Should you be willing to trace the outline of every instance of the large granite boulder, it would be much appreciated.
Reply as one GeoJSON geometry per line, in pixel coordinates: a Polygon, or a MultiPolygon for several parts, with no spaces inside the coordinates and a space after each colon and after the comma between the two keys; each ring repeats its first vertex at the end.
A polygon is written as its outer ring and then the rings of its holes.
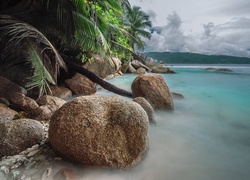
{"type": "Polygon", "coordinates": [[[148,129],[148,118],[146,113],[140,105],[127,99],[116,96],[112,97],[94,96],[82,96],[64,104],[52,117],[50,121],[49,132],[49,137],[50,143],[54,151],[65,157],[85,165],[126,168],[138,163],[146,153],[148,148],[148,139],[147,135],[148,129]]]}
{"type": "Polygon", "coordinates": [[[136,77],[132,84],[132,92],[134,97],[143,97],[148,100],[148,101],[152,106],[155,109],[170,109],[170,110],[174,109],[174,105],[172,97],[168,87],[164,79],[161,75],[157,74],[144,74],[136,77]]]}
{"type": "Polygon", "coordinates": [[[87,95],[94,94],[96,91],[95,85],[91,80],[84,76],[78,73],[70,79],[65,80],[65,82],[70,89],[75,93],[79,95],[87,95]]]}
{"type": "Polygon", "coordinates": [[[44,136],[44,134],[43,125],[39,122],[34,120],[28,119],[17,119],[19,120],[7,121],[4,123],[0,123],[0,157],[7,156],[15,155],[34,145],[39,143],[43,140],[44,136]]]}

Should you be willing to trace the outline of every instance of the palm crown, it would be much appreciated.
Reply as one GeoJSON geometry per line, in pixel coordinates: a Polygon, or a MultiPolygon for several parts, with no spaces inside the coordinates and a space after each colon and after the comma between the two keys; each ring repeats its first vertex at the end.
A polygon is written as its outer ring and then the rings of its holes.
{"type": "Polygon", "coordinates": [[[65,59],[84,61],[84,53],[90,51],[108,56],[113,55],[124,57],[125,52],[130,51],[134,48],[134,44],[141,49],[144,43],[140,40],[140,36],[150,37],[150,34],[142,29],[151,25],[147,15],[138,8],[132,8],[127,0],[108,0],[106,1],[96,0],[20,0],[2,0],[0,4],[0,75],[1,75],[29,89],[35,88],[39,89],[39,96],[46,92],[49,88],[49,84],[56,84],[58,75],[61,69],[67,70],[65,63],[65,59]],[[131,15],[135,16],[138,14],[137,19],[131,15]]]}

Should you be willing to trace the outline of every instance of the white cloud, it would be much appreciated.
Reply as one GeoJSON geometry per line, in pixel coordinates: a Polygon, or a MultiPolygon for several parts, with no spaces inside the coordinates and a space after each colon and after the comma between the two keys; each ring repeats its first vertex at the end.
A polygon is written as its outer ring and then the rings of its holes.
{"type": "Polygon", "coordinates": [[[207,1],[193,0],[186,1],[182,0],[178,0],[172,1],[168,0],[164,1],[160,0],[129,0],[131,4],[141,6],[144,11],[152,15],[152,19],[153,25],[159,26],[154,28],[161,34],[153,33],[150,41],[145,39],[147,46],[145,51],[181,51],[202,53],[211,54],[221,54],[239,56],[245,56],[250,57],[250,34],[249,36],[250,28],[250,0],[211,0],[207,1]]]}
{"type": "Polygon", "coordinates": [[[160,33],[154,32],[150,40],[144,39],[146,46],[145,51],[155,51],[186,52],[192,52],[206,54],[219,54],[237,56],[241,56],[250,57],[250,53],[247,49],[250,44],[250,36],[246,33],[242,33],[246,31],[250,32],[250,19],[244,18],[236,18],[226,23],[222,24],[216,25],[212,22],[203,25],[203,32],[198,34],[194,33],[186,35],[182,27],[182,21],[180,16],[175,11],[167,16],[167,25],[160,27],[161,31],[160,33]]]}

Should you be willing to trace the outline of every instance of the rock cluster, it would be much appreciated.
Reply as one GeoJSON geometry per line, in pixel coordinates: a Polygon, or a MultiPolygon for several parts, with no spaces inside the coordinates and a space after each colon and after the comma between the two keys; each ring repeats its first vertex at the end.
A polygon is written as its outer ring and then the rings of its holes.
{"type": "Polygon", "coordinates": [[[165,68],[165,64],[154,59],[149,57],[145,57],[144,55],[138,53],[137,52],[136,57],[139,60],[133,60],[130,62],[125,63],[122,68],[122,72],[124,73],[129,72],[127,73],[144,74],[147,72],[163,74],[169,73],[170,74],[176,73],[174,71],[166,67],[165,68]]]}
{"type": "MultiPolygon", "coordinates": [[[[134,71],[140,75],[135,79],[132,85],[132,90],[134,97],[134,101],[117,96],[109,97],[90,95],[96,92],[95,84],[85,77],[77,73],[73,78],[64,81],[69,88],[64,87],[52,86],[50,95],[43,96],[36,100],[28,97],[25,89],[10,81],[0,76],[0,156],[2,159],[0,162],[0,178],[2,172],[11,179],[23,179],[30,175],[25,172],[21,174],[16,173],[15,169],[25,165],[25,168],[40,167],[45,167],[42,179],[51,178],[56,179],[69,178],[74,179],[74,174],[71,170],[65,169],[57,170],[59,171],[51,175],[51,168],[44,164],[51,164],[51,159],[59,159],[54,152],[63,157],[87,165],[121,168],[128,168],[140,162],[146,154],[149,147],[148,138],[148,126],[149,122],[155,125],[154,109],[173,109],[174,106],[171,94],[163,78],[157,74],[145,74],[146,71],[162,73],[171,73],[170,70],[152,61],[147,64],[143,64],[138,61],[132,61],[127,69],[134,71]],[[69,99],[72,95],[72,90],[74,94],[85,95],[67,102],[63,99],[69,99]],[[18,111],[11,110],[9,106],[13,108],[18,111]]],[[[111,63],[97,55],[92,54],[94,65],[88,63],[84,66],[91,70],[99,76],[103,78],[115,73],[120,73],[121,67],[120,61],[113,57],[111,63]],[[104,62],[110,65],[107,69],[103,70],[104,62]],[[96,65],[100,61],[100,66],[96,65]]],[[[37,175],[37,179],[42,178],[37,175]]]]}

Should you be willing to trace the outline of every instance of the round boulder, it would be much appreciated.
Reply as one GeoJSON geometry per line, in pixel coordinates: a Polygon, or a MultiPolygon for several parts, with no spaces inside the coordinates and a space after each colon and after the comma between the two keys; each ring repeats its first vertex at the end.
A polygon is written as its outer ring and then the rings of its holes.
{"type": "Polygon", "coordinates": [[[39,122],[35,120],[27,119],[17,119],[19,120],[6,121],[5,123],[1,123],[0,126],[0,157],[7,156],[15,155],[34,145],[39,143],[43,140],[44,136],[44,134],[43,125],[39,122]]]}
{"type": "Polygon", "coordinates": [[[112,97],[96,96],[82,96],[64,104],[60,109],[55,112],[50,121],[49,132],[49,137],[50,143],[54,151],[65,157],[85,165],[126,168],[129,167],[139,162],[147,152],[148,146],[148,139],[147,135],[148,129],[148,118],[144,109],[138,104],[127,99],[116,96],[112,97]]]}
{"type": "Polygon", "coordinates": [[[151,104],[154,109],[170,109],[170,110],[174,109],[174,105],[172,97],[168,87],[164,79],[161,75],[157,74],[144,74],[136,77],[132,84],[132,92],[134,97],[144,97],[151,104]]]}

